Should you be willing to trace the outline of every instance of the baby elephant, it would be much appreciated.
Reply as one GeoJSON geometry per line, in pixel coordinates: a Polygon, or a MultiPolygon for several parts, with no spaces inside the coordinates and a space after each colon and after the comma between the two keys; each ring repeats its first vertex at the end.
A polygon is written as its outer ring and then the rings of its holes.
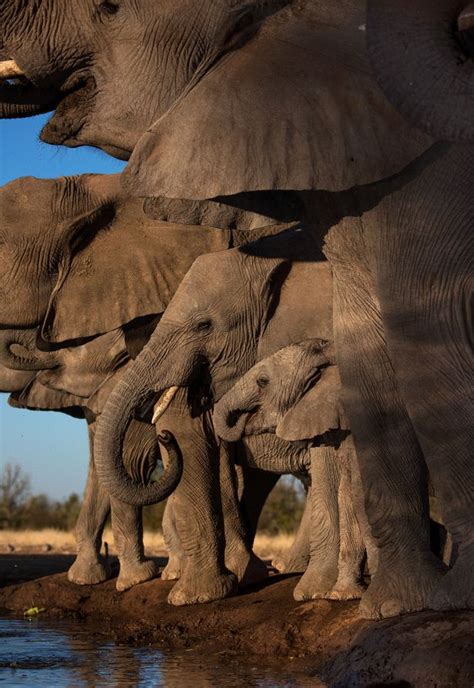
{"type": "Polygon", "coordinates": [[[302,600],[321,598],[344,599],[361,597],[361,570],[366,550],[372,573],[375,565],[376,553],[366,520],[354,446],[340,403],[340,380],[331,345],[326,340],[312,339],[283,348],[254,366],[221,398],[214,410],[214,422],[217,433],[228,442],[242,439],[252,454],[262,445],[273,446],[271,434],[290,444],[298,455],[299,468],[310,472],[311,478],[309,518],[309,565],[294,592],[295,599],[302,600]]]}

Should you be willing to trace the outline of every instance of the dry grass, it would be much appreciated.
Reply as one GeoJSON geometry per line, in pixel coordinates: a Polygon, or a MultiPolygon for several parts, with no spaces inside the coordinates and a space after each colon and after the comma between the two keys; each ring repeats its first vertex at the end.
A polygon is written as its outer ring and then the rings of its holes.
{"type": "MultiPolygon", "coordinates": [[[[12,547],[17,551],[40,551],[47,546],[51,547],[51,552],[75,552],[75,544],[74,533],[51,529],[42,530],[23,530],[19,531],[9,530],[0,530],[0,552],[7,552],[12,547]]],[[[293,539],[293,534],[282,534],[275,536],[271,536],[263,534],[257,534],[254,549],[257,554],[264,558],[271,558],[285,551],[291,546],[293,539]]],[[[164,541],[161,532],[145,532],[144,538],[146,551],[150,554],[161,555],[165,553],[164,541]]],[[[112,532],[106,529],[103,540],[109,544],[110,552],[114,553],[112,532]]]]}

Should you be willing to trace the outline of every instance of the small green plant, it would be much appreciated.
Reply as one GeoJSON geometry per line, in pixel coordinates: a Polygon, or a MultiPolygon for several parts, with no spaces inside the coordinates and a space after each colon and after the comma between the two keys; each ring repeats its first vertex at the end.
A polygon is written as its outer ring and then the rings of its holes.
{"type": "Polygon", "coordinates": [[[28,609],[24,611],[24,617],[30,619],[37,617],[40,613],[44,612],[47,610],[44,608],[40,608],[36,606],[33,606],[28,609]]]}

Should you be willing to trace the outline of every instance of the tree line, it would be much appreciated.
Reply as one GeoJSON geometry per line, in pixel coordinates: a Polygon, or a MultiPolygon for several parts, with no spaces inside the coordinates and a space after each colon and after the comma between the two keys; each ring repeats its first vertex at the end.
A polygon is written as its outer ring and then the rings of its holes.
{"type": "MultiPolygon", "coordinates": [[[[27,529],[38,530],[48,528],[70,531],[74,528],[81,506],[81,498],[74,492],[63,500],[55,500],[44,494],[32,494],[30,478],[18,464],[8,463],[3,468],[0,479],[0,529],[27,529]]],[[[279,481],[268,499],[261,516],[259,524],[259,531],[272,535],[276,535],[281,532],[294,532],[300,522],[304,506],[304,492],[300,482],[288,476],[279,481]]],[[[145,530],[160,531],[165,502],[144,508],[143,514],[145,530]]]]}

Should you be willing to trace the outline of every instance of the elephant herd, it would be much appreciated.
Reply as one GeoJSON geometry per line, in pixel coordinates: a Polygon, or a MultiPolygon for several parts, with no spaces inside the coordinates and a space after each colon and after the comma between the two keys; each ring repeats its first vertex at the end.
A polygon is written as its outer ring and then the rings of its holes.
{"type": "Polygon", "coordinates": [[[170,558],[161,578],[176,580],[168,601],[179,606],[219,599],[268,575],[267,567],[251,550],[261,508],[280,474],[295,474],[308,485],[305,512],[291,551],[275,565],[282,571],[302,571],[294,599],[360,599],[360,614],[374,619],[422,609],[474,608],[474,494],[470,300],[474,211],[474,8],[467,0],[163,0],[69,0],[67,16],[60,0],[0,0],[0,118],[23,117],[52,112],[40,139],[54,145],[93,146],[129,163],[122,175],[86,175],[49,180],[22,178],[0,188],[0,388],[20,408],[62,411],[87,422],[90,440],[89,475],[76,531],[77,557],[68,575],[77,584],[99,584],[111,574],[100,554],[102,531],[110,511],[120,566],[117,588],[122,591],[158,575],[155,564],[143,555],[141,507],[167,499],[162,528],[170,558]],[[443,524],[454,545],[452,558],[444,562],[430,542],[430,493],[434,493],[443,524]]]}

